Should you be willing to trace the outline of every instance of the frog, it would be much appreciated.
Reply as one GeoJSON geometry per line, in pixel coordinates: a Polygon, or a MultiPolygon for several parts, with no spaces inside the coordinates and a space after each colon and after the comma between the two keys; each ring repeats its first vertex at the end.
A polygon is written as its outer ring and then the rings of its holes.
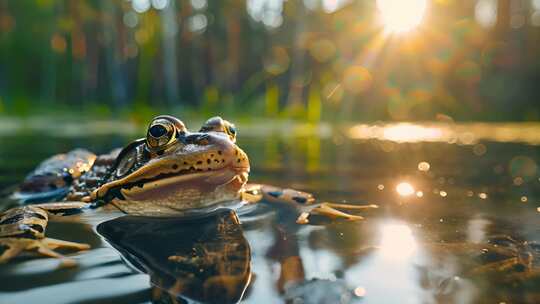
{"type": "Polygon", "coordinates": [[[82,212],[116,209],[122,214],[160,218],[175,217],[200,217],[224,208],[236,210],[262,201],[290,206],[298,213],[297,224],[308,224],[312,216],[337,220],[360,221],[365,219],[358,213],[378,206],[318,202],[312,194],[298,190],[248,182],[250,164],[248,156],[237,144],[237,129],[234,124],[218,116],[212,117],[205,122],[198,131],[190,131],[182,120],[172,115],[160,115],[153,118],[148,126],[145,137],[136,139],[121,149],[115,149],[99,156],[85,149],[77,149],[48,158],[26,177],[12,196],[22,204],[0,213],[0,263],[5,263],[22,254],[31,251],[40,256],[62,259],[65,265],[75,264],[73,260],[60,253],[59,249],[82,251],[91,247],[87,244],[50,238],[45,235],[48,222],[82,212]]]}

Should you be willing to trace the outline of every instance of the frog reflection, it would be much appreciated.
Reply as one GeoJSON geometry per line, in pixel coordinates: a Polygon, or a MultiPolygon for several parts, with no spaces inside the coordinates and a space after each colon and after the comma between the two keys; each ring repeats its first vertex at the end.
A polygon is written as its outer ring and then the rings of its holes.
{"type": "Polygon", "coordinates": [[[181,303],[185,301],[195,301],[209,303],[235,303],[241,300],[251,278],[251,256],[249,245],[245,239],[236,214],[232,211],[224,211],[201,219],[152,218],[129,216],[123,217],[100,224],[97,229],[122,255],[129,263],[140,271],[149,274],[152,287],[152,301],[156,303],[181,303]]]}

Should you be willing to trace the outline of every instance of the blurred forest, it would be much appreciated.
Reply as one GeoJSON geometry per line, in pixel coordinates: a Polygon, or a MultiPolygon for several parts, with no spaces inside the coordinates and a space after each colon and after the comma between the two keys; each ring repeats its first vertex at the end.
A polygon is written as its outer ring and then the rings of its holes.
{"type": "Polygon", "coordinates": [[[122,114],[172,112],[179,115],[201,115],[218,114],[236,117],[292,118],[307,121],[444,120],[531,121],[540,120],[540,0],[430,0],[421,24],[409,33],[387,33],[379,20],[376,0],[236,0],[220,1],[198,0],[0,0],[0,115],[19,116],[62,112],[104,117],[122,114]]]}

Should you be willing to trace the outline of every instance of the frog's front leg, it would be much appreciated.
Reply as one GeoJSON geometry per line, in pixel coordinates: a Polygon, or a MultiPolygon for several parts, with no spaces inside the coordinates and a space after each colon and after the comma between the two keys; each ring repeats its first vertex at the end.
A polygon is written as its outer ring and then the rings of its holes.
{"type": "Polygon", "coordinates": [[[364,217],[346,212],[347,211],[362,211],[370,209],[375,209],[379,206],[374,204],[364,205],[341,204],[337,203],[324,202],[314,206],[313,208],[308,211],[303,212],[297,219],[297,223],[301,224],[305,224],[309,223],[309,219],[310,215],[319,215],[328,217],[333,219],[336,218],[341,218],[352,221],[356,221],[363,220],[364,217]]]}
{"type": "Polygon", "coordinates": [[[297,223],[302,224],[308,224],[310,215],[318,215],[328,217],[333,219],[338,218],[355,221],[365,219],[361,216],[348,213],[348,211],[365,211],[363,210],[378,208],[378,206],[373,204],[367,205],[362,205],[342,204],[325,202],[319,203],[315,203],[315,199],[312,194],[292,189],[275,187],[273,186],[257,184],[248,184],[245,188],[243,198],[250,202],[263,199],[270,202],[283,203],[299,206],[304,210],[297,219],[297,223]]]}
{"type": "Polygon", "coordinates": [[[56,203],[36,205],[12,208],[0,214],[0,263],[4,263],[21,254],[26,251],[34,251],[44,256],[52,257],[62,259],[62,265],[67,266],[75,265],[73,260],[66,258],[54,250],[64,248],[68,249],[83,250],[89,249],[89,245],[53,239],[45,237],[45,233],[50,214],[55,214],[62,215],[82,209],[86,204],[77,202],[67,203],[56,203]]]}

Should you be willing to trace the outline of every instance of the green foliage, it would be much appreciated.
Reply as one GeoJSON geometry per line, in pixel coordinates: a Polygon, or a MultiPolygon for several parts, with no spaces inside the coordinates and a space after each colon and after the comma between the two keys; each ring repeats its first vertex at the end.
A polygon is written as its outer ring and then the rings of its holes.
{"type": "MultiPolygon", "coordinates": [[[[539,110],[536,101],[540,97],[536,85],[538,77],[540,28],[527,24],[512,30],[500,21],[492,28],[482,28],[475,20],[474,6],[460,1],[433,1],[423,25],[411,32],[401,35],[390,35],[384,32],[376,16],[377,11],[372,1],[353,1],[330,12],[321,6],[307,7],[300,1],[274,1],[275,7],[268,7],[277,18],[267,19],[271,15],[240,1],[203,1],[201,7],[193,6],[190,1],[169,1],[165,8],[136,8],[134,2],[119,0],[70,1],[66,0],[0,1],[0,111],[12,115],[29,115],[46,113],[87,111],[95,116],[106,117],[120,114],[138,120],[156,113],[173,111],[202,117],[224,113],[237,118],[246,117],[291,118],[315,123],[324,120],[431,120],[441,113],[459,120],[538,120],[539,110]]],[[[511,12],[500,11],[500,17],[511,12]]]]}

